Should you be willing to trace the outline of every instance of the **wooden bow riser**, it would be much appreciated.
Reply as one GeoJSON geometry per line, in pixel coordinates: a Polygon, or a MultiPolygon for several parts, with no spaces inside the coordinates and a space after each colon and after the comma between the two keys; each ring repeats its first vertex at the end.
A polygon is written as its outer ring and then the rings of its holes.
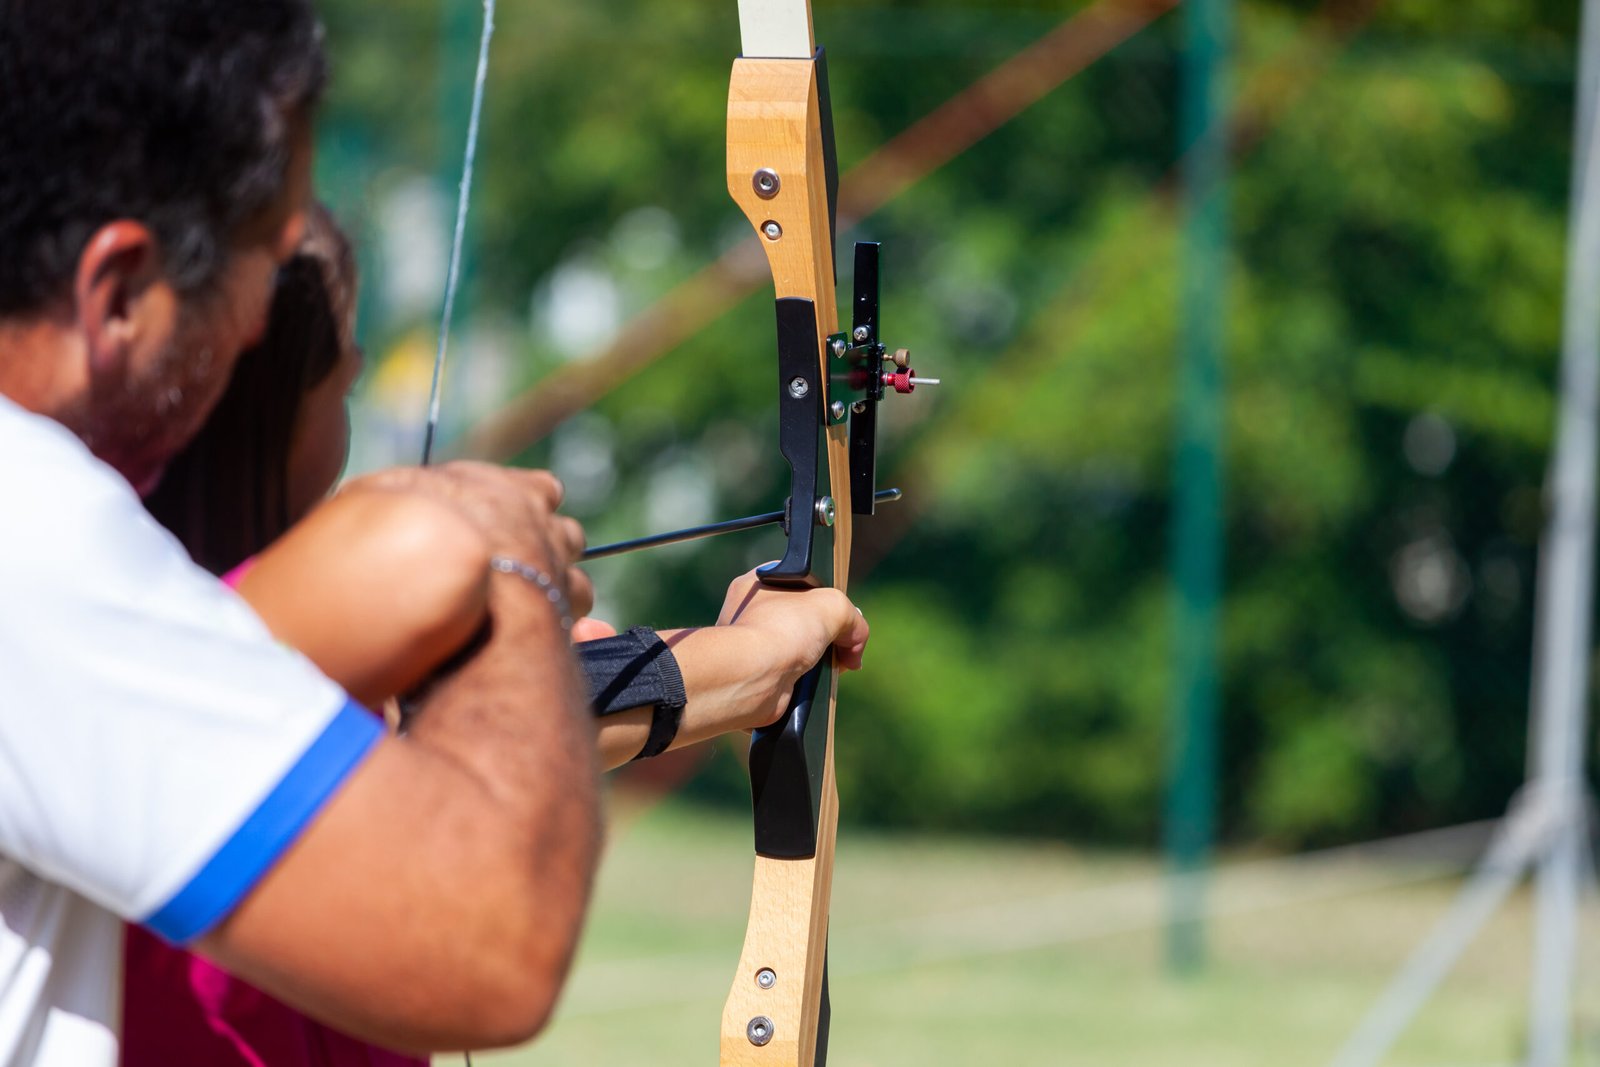
{"type": "MultiPolygon", "coordinates": [[[[739,59],[734,64],[728,103],[728,186],[766,252],[775,284],[780,336],[779,395],[784,453],[796,471],[790,507],[790,550],[766,578],[775,585],[825,584],[846,588],[851,541],[849,426],[825,415],[829,381],[827,339],[838,333],[825,107],[819,101],[818,62],[813,59],[739,59]],[[816,525],[799,471],[809,447],[819,487],[838,503],[831,527],[816,525]],[[800,343],[811,349],[809,367],[806,363],[800,343]]],[[[797,703],[766,739],[779,749],[778,757],[762,756],[760,738],[752,760],[786,767],[787,780],[756,786],[757,846],[749,927],[722,1021],[720,1060],[723,1067],[815,1067],[825,1059],[827,1016],[825,985],[828,919],[837,813],[832,743],[838,674],[825,662],[797,688],[797,703]],[[764,809],[784,809],[801,809],[781,826],[763,827],[764,809]],[[794,748],[782,750],[786,723],[794,748]]]]}

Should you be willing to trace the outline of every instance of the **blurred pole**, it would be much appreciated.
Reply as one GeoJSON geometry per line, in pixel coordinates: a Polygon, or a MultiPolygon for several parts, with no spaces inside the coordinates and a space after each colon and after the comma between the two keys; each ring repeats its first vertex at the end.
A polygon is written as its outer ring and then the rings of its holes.
{"type": "Polygon", "coordinates": [[[1440,923],[1407,962],[1332,1061],[1333,1067],[1377,1067],[1485,922],[1530,866],[1536,869],[1534,961],[1529,1004],[1528,1047],[1522,1067],[1563,1067],[1572,1049],[1572,1001],[1580,894],[1594,875],[1589,854],[1585,770],[1589,699],[1597,463],[1600,441],[1600,217],[1600,128],[1600,0],[1584,0],[1576,99],[1556,440],[1547,483],[1548,515],[1539,553],[1527,784],[1514,800],[1491,850],[1440,923]]]}
{"type": "Polygon", "coordinates": [[[1188,0],[1179,107],[1185,216],[1183,238],[1173,526],[1171,548],[1175,590],[1170,763],[1164,834],[1169,867],[1170,910],[1167,934],[1168,965],[1179,975],[1197,972],[1205,963],[1204,896],[1215,825],[1217,762],[1218,647],[1217,626],[1223,564],[1222,430],[1224,411],[1222,355],[1225,332],[1228,140],[1225,82],[1232,0],[1188,0]]]}
{"type": "Polygon", "coordinates": [[[1541,552],[1536,624],[1532,753],[1534,787],[1556,811],[1556,827],[1537,869],[1534,961],[1527,1064],[1531,1067],[1555,1067],[1566,1063],[1571,1046],[1571,1001],[1586,825],[1584,755],[1588,724],[1596,494],[1597,404],[1600,400],[1600,166],[1595,158],[1597,89],[1600,84],[1600,0],[1585,0],[1583,7],[1570,202],[1557,439],[1548,488],[1550,515],[1541,552]]]}
{"type": "Polygon", "coordinates": [[[1437,921],[1330,1061],[1330,1067],[1378,1067],[1484,926],[1549,845],[1556,830],[1553,810],[1536,791],[1526,788],[1518,793],[1499,825],[1485,855],[1442,918],[1437,921]]]}

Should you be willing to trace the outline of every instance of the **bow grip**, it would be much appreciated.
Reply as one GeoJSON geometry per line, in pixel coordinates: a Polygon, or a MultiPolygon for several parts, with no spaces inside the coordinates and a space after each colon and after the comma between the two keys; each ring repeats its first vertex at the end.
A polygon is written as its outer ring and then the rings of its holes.
{"type": "Polygon", "coordinates": [[[827,728],[827,705],[831,685],[832,651],[797,682],[786,712],[775,724],[754,731],[750,751],[750,770],[755,832],[755,850],[759,855],[784,859],[804,859],[817,854],[817,825],[823,782],[827,728]]]}

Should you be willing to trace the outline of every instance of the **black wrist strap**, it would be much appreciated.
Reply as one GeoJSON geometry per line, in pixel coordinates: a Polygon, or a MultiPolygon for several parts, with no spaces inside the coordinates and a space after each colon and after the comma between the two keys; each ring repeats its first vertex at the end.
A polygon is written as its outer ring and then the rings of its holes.
{"type": "Polygon", "coordinates": [[[650,734],[636,759],[651,758],[666,750],[676,737],[686,703],[686,694],[679,666],[671,650],[655,631],[647,627],[635,627],[625,633],[575,646],[588,683],[595,715],[602,716],[649,705],[653,710],[650,734]]]}

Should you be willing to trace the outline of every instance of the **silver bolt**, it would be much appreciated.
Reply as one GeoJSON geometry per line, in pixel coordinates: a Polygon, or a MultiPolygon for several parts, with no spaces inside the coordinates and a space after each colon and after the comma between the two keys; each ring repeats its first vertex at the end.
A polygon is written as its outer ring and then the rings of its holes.
{"type": "Polygon", "coordinates": [[[864,414],[867,409],[867,402],[864,400],[858,400],[851,405],[851,409],[854,414],[864,414]]]}
{"type": "Polygon", "coordinates": [[[764,200],[774,199],[781,188],[781,182],[777,172],[770,168],[761,168],[754,173],[752,183],[754,190],[758,197],[764,200]]]}
{"type": "Polygon", "coordinates": [[[845,418],[847,410],[846,404],[842,401],[834,401],[830,406],[830,412],[834,421],[841,421],[845,418]]]}
{"type": "Polygon", "coordinates": [[[836,509],[834,499],[830,496],[824,496],[817,501],[815,506],[816,520],[819,525],[826,527],[834,526],[836,518],[836,509]]]}
{"type": "Polygon", "coordinates": [[[774,987],[776,983],[776,973],[770,968],[761,968],[756,975],[756,984],[763,989],[770,989],[774,987]]]}
{"type": "Polygon", "coordinates": [[[802,377],[796,377],[790,381],[788,388],[790,395],[795,399],[801,399],[808,395],[810,387],[808,381],[802,377]]]}
{"type": "Polygon", "coordinates": [[[783,231],[781,225],[774,220],[767,220],[761,227],[762,232],[767,239],[771,241],[776,241],[781,238],[783,231]]]}
{"type": "Polygon", "coordinates": [[[841,338],[830,341],[830,350],[835,358],[844,358],[847,354],[849,349],[847,343],[841,338]]]}
{"type": "Polygon", "coordinates": [[[858,343],[864,343],[871,339],[871,329],[864,325],[854,329],[853,336],[854,340],[858,343]]]}
{"type": "Polygon", "coordinates": [[[751,1044],[759,1047],[767,1045],[772,1039],[774,1035],[774,1025],[771,1019],[765,1016],[758,1016],[751,1019],[747,1025],[747,1037],[751,1044]]]}

